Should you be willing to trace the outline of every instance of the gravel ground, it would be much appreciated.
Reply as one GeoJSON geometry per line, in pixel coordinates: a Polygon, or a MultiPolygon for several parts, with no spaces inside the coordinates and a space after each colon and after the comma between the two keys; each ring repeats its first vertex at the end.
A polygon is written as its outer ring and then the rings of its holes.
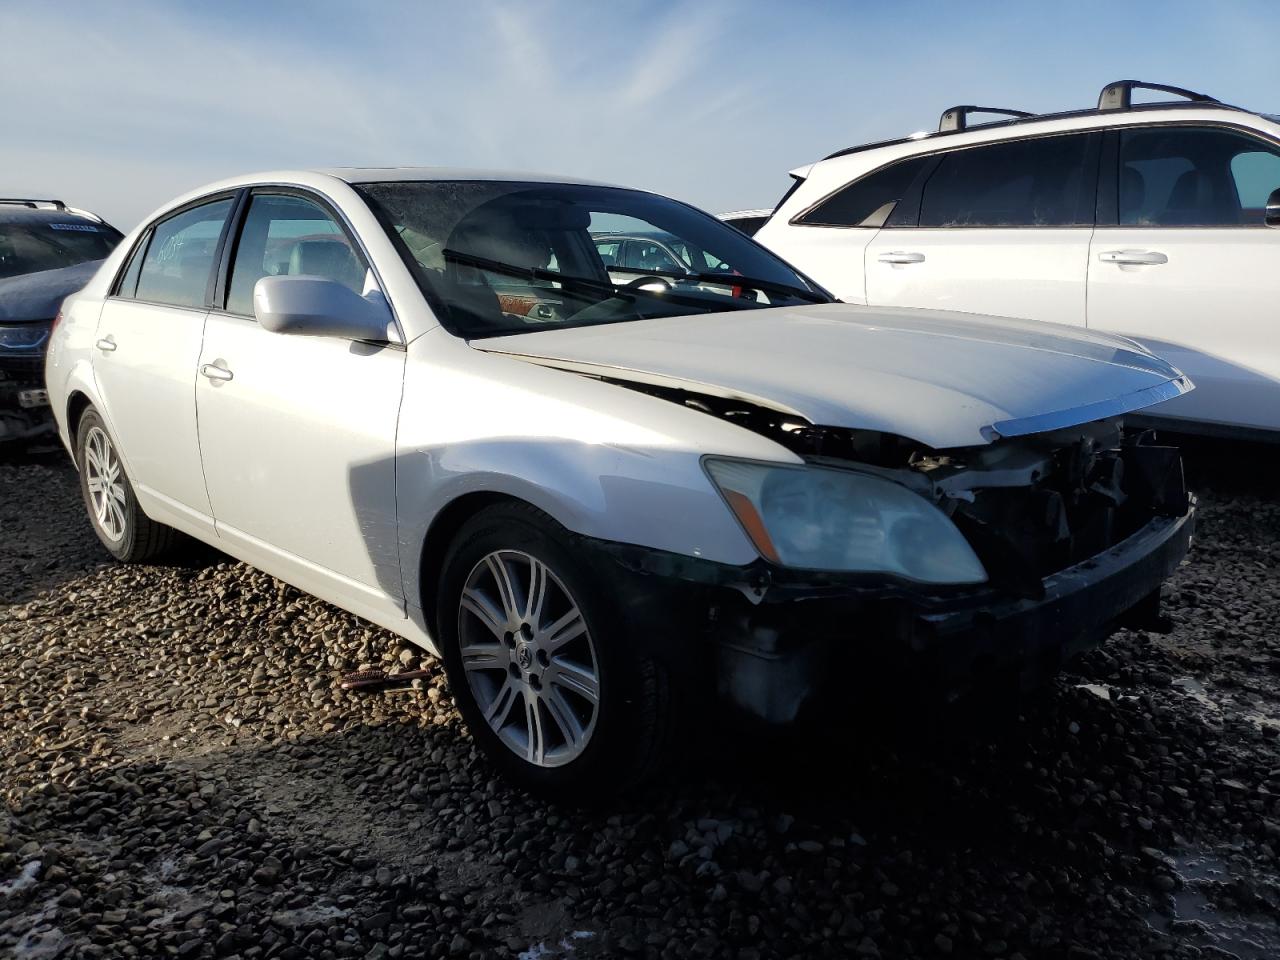
{"type": "Polygon", "coordinates": [[[1122,633],[1074,667],[1021,714],[943,737],[888,732],[890,723],[765,742],[724,731],[704,733],[668,780],[605,811],[558,810],[507,789],[473,750],[439,672],[415,690],[371,695],[339,691],[337,677],[364,664],[417,666],[417,656],[392,636],[261,574],[213,555],[185,566],[123,567],[108,564],[83,517],[74,474],[56,450],[0,461],[0,911],[0,956],[35,957],[870,957],[1093,958],[1280,957],[1280,638],[1280,515],[1274,453],[1202,445],[1191,451],[1203,504],[1195,553],[1166,591],[1173,634],[1122,633]]]}

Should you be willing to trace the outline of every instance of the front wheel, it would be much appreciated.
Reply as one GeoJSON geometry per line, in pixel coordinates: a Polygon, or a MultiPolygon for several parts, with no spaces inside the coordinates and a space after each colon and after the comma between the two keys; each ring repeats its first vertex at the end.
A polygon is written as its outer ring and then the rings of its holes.
{"type": "Polygon", "coordinates": [[[152,520],[141,510],[115,444],[97,410],[89,409],[81,418],[78,424],[76,450],[82,495],[93,529],[105,548],[118,560],[129,563],[147,561],[162,555],[173,547],[177,534],[173,529],[152,520]]]}
{"type": "Polygon", "coordinates": [[[517,503],[486,508],[462,526],[447,556],[440,583],[437,631],[451,689],[475,740],[507,777],[525,788],[572,802],[616,791],[649,775],[661,761],[672,719],[664,672],[625,631],[617,611],[596,575],[573,548],[573,537],[538,510],[517,503]]]}

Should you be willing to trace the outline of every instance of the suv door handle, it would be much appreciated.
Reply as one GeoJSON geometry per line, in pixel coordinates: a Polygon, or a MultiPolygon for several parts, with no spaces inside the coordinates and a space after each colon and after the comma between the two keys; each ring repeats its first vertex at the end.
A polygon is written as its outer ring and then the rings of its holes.
{"type": "Polygon", "coordinates": [[[1098,256],[1100,261],[1108,263],[1114,263],[1124,265],[1153,265],[1164,264],[1168,262],[1168,255],[1155,251],[1129,250],[1102,251],[1098,256]]]}
{"type": "Polygon", "coordinates": [[[200,367],[200,373],[208,379],[212,381],[231,381],[234,377],[233,372],[225,366],[224,362],[220,360],[210,364],[205,364],[200,367]]]}
{"type": "Polygon", "coordinates": [[[109,336],[96,341],[96,347],[103,352],[109,352],[117,350],[117,345],[112,337],[109,336]]]}
{"type": "Polygon", "coordinates": [[[891,251],[879,255],[878,260],[883,263],[894,264],[905,264],[920,263],[925,261],[925,255],[919,252],[891,251]]]}

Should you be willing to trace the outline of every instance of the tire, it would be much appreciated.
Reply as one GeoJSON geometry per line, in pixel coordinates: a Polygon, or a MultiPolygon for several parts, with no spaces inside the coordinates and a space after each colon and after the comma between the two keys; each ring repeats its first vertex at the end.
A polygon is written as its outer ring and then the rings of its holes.
{"type": "Polygon", "coordinates": [[[114,558],[124,563],[140,563],[156,559],[172,550],[179,536],[176,531],[147,517],[140,507],[113,440],[101,416],[91,407],[82,416],[77,427],[76,444],[76,461],[80,469],[80,488],[90,522],[101,543],[114,558]]]}
{"type": "Polygon", "coordinates": [[[523,503],[488,506],[462,525],[446,555],[439,584],[437,634],[453,696],[477,744],[506,778],[526,790],[561,802],[586,803],[634,785],[655,774],[665,757],[675,717],[665,671],[625,629],[621,616],[597,572],[588,565],[573,536],[540,511],[523,503]],[[510,584],[505,601],[498,585],[498,571],[505,571],[510,584]],[[541,564],[540,590],[530,590],[530,579],[541,564]],[[540,597],[535,614],[528,616],[528,594],[540,597]]]}

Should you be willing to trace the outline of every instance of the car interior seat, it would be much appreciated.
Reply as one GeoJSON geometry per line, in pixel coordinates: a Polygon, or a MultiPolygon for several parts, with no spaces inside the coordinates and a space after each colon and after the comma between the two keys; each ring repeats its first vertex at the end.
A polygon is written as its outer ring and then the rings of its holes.
{"type": "Polygon", "coordinates": [[[1161,224],[1172,225],[1210,225],[1233,224],[1240,222],[1240,211],[1237,205],[1226,202],[1220,191],[1215,190],[1213,180],[1199,169],[1192,169],[1181,174],[1175,182],[1164,210],[1158,219],[1161,224]]]}
{"type": "Polygon", "coordinates": [[[1146,185],[1145,178],[1139,170],[1125,165],[1121,170],[1121,188],[1119,193],[1120,211],[1120,223],[1135,224],[1142,220],[1146,195],[1146,185]]]}

